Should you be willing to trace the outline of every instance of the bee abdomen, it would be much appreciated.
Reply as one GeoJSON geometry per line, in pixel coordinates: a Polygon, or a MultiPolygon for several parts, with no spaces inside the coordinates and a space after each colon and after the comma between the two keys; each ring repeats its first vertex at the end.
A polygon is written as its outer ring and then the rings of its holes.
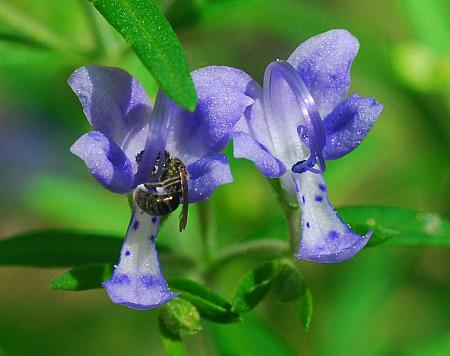
{"type": "Polygon", "coordinates": [[[134,198],[137,205],[145,212],[150,215],[157,216],[161,216],[166,215],[176,210],[180,203],[180,197],[176,194],[155,195],[141,189],[138,189],[135,194],[134,198]]]}

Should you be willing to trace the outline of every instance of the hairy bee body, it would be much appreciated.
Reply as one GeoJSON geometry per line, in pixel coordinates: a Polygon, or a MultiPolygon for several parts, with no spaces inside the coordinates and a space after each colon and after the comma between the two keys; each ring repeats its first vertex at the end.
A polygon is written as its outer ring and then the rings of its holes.
{"type": "Polygon", "coordinates": [[[176,193],[172,193],[160,195],[153,194],[148,191],[142,189],[138,189],[135,194],[134,198],[137,205],[145,212],[150,215],[155,216],[163,216],[168,214],[176,210],[180,203],[180,194],[176,193]]]}
{"type": "Polygon", "coordinates": [[[145,183],[138,187],[134,194],[134,199],[139,208],[148,214],[154,216],[164,216],[176,210],[182,202],[183,208],[180,217],[179,231],[181,231],[186,227],[188,210],[188,180],[187,169],[181,160],[177,158],[172,158],[168,152],[165,152],[163,163],[160,168],[161,160],[158,156],[152,176],[156,181],[149,183],[145,183]],[[159,178],[155,177],[159,174],[159,178]]]}

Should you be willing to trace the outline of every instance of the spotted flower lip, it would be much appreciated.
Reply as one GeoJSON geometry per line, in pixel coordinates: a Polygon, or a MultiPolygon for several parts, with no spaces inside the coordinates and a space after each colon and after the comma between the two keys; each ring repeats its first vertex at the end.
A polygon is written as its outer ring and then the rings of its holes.
{"type": "Polygon", "coordinates": [[[287,61],[278,60],[269,64],[264,75],[264,84],[262,88],[255,82],[251,83],[248,93],[254,100],[254,104],[248,108],[234,130],[234,156],[251,159],[264,175],[270,178],[279,178],[287,196],[296,198],[302,211],[302,239],[296,258],[323,263],[341,262],[352,257],[363,248],[371,235],[371,231],[361,237],[340,219],[329,202],[327,188],[322,176],[327,160],[340,158],[355,149],[366,136],[384,107],[372,98],[363,98],[354,93],[344,100],[350,85],[350,68],[359,48],[358,40],[346,30],[332,30],[311,38],[298,46],[287,61]]]}
{"type": "MultiPolygon", "coordinates": [[[[71,152],[83,160],[93,177],[108,190],[117,193],[130,194],[141,184],[150,182],[153,178],[152,173],[158,155],[166,151],[183,162],[188,170],[189,203],[207,199],[218,186],[233,181],[226,156],[221,151],[228,142],[233,128],[247,107],[253,103],[253,99],[245,93],[252,79],[242,71],[227,67],[205,67],[191,73],[198,96],[198,103],[194,112],[189,112],[181,108],[160,91],[153,109],[143,88],[138,81],[122,69],[96,66],[85,66],[76,70],[69,79],[69,85],[79,98],[85,115],[94,130],[83,135],[71,146],[71,152]]],[[[177,295],[169,290],[160,268],[155,243],[159,227],[159,218],[147,215],[134,203],[133,213],[122,249],[119,262],[114,271],[112,278],[102,284],[113,302],[137,309],[149,309],[165,303],[177,295]]]]}

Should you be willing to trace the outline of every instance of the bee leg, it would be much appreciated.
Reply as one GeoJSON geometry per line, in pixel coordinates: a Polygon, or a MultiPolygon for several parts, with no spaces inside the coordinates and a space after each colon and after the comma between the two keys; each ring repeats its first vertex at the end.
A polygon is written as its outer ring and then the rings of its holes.
{"type": "Polygon", "coordinates": [[[172,186],[177,185],[181,183],[181,181],[178,177],[172,179],[164,181],[163,184],[163,188],[168,188],[172,186]]]}
{"type": "Polygon", "coordinates": [[[189,204],[188,189],[187,174],[186,176],[185,172],[180,172],[181,185],[182,197],[183,201],[182,210],[180,214],[179,229],[180,232],[186,228],[188,215],[188,206],[189,204]]]}
{"type": "Polygon", "coordinates": [[[154,192],[156,189],[157,188],[161,188],[163,187],[162,183],[158,182],[153,182],[151,183],[144,183],[145,188],[150,192],[154,192]]]}

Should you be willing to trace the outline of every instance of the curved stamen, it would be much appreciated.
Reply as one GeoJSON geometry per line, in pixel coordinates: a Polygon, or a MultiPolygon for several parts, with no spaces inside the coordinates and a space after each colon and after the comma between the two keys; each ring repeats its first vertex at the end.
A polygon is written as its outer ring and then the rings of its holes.
{"type": "MultiPolygon", "coordinates": [[[[299,161],[293,165],[292,170],[296,173],[301,173],[306,171],[310,171],[316,173],[322,173],[325,169],[325,162],[322,151],[326,142],[326,136],[322,121],[318,109],[310,92],[303,80],[296,70],[287,62],[279,60],[270,64],[267,68],[265,75],[265,82],[270,83],[274,72],[281,76],[289,86],[296,98],[300,106],[304,123],[298,126],[297,130],[302,143],[308,147],[310,154],[307,160],[299,161]],[[319,169],[313,167],[317,164],[319,165],[319,169]]],[[[265,98],[265,101],[270,100],[270,98],[265,98]]]]}

